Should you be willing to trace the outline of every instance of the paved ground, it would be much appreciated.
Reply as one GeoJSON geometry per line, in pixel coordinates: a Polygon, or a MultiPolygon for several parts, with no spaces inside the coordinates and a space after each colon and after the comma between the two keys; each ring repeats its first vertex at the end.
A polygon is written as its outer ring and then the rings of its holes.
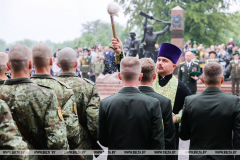
{"type": "MultiPolygon", "coordinates": [[[[181,141],[180,139],[179,148],[181,150],[188,150],[189,148],[189,141],[181,141]]],[[[107,156],[105,155],[101,155],[97,158],[94,157],[94,160],[107,160],[107,156]]],[[[182,155],[178,157],[178,160],[188,160],[188,155],[182,155]]],[[[107,148],[104,148],[103,146],[105,153],[107,153],[107,148]]]]}

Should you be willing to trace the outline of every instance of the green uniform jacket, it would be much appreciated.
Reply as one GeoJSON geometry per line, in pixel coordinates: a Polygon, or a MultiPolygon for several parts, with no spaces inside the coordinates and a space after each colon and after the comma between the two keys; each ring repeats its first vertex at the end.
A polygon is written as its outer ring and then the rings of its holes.
{"type": "Polygon", "coordinates": [[[88,56],[85,58],[83,57],[85,56],[81,57],[80,61],[81,61],[80,69],[82,73],[87,73],[91,71],[91,58],[92,57],[88,56]]]}
{"type": "Polygon", "coordinates": [[[98,74],[102,73],[104,70],[104,66],[103,62],[99,61],[98,61],[94,63],[93,66],[93,73],[98,74]]]}
{"type": "MultiPolygon", "coordinates": [[[[174,124],[172,120],[172,108],[171,101],[167,98],[155,92],[153,88],[149,86],[140,86],[138,87],[141,92],[147,95],[155,98],[159,100],[162,113],[163,122],[164,126],[164,135],[165,149],[168,150],[175,150],[176,148],[175,132],[175,128],[174,124]]],[[[166,156],[166,159],[169,160],[175,160],[175,156],[166,156]]]]}
{"type": "MultiPolygon", "coordinates": [[[[28,142],[28,149],[40,149],[65,150],[69,149],[68,143],[65,123],[61,118],[61,111],[56,95],[53,90],[47,87],[41,87],[34,83],[28,78],[15,78],[6,80],[4,84],[0,89],[2,95],[2,99],[7,103],[12,113],[17,117],[19,122],[26,132],[28,132],[34,142],[38,144],[37,148],[33,147],[32,142],[28,142]]],[[[67,159],[67,157],[61,156],[56,156],[56,158],[62,158],[67,159]]],[[[38,159],[42,159],[41,156],[32,156],[38,159]]]]}
{"type": "Polygon", "coordinates": [[[197,91],[197,81],[192,78],[191,79],[190,73],[195,71],[199,71],[200,69],[198,63],[194,62],[192,62],[190,68],[187,67],[187,63],[185,62],[181,62],[183,63],[180,63],[178,74],[178,79],[187,85],[191,92],[191,93],[195,94],[197,91]]]}
{"type": "MultiPolygon", "coordinates": [[[[108,97],[100,101],[99,116],[99,133],[98,135],[100,144],[106,147],[110,150],[114,149],[117,150],[137,149],[140,150],[161,150],[165,149],[164,138],[164,134],[162,122],[162,116],[161,111],[160,104],[159,100],[141,93],[137,88],[133,87],[124,87],[116,94],[108,97]]],[[[157,155],[153,156],[147,155],[135,155],[125,159],[138,160],[160,160],[165,159],[165,155],[157,155]]],[[[120,156],[108,155],[108,159],[115,160],[121,160],[124,159],[120,156]]]]}
{"type": "Polygon", "coordinates": [[[70,149],[77,149],[80,144],[80,128],[78,122],[77,107],[75,101],[75,97],[73,92],[72,89],[67,86],[63,83],[60,82],[55,79],[50,75],[46,74],[36,74],[32,75],[31,80],[37,84],[49,87],[54,90],[58,100],[60,106],[62,110],[63,117],[66,125],[68,142],[69,142],[70,149]]]}
{"type": "MultiPolygon", "coordinates": [[[[60,73],[57,79],[58,80],[66,84],[72,88],[74,92],[77,104],[77,108],[80,126],[81,128],[81,143],[79,147],[79,149],[92,149],[91,140],[89,136],[88,131],[94,139],[97,139],[98,123],[99,107],[100,103],[100,99],[96,85],[93,82],[86,79],[79,78],[75,73],[68,72],[66,73],[60,73]]],[[[84,156],[86,160],[91,160],[93,156],[84,156]]]]}
{"type": "MultiPolygon", "coordinates": [[[[2,150],[24,150],[28,149],[27,147],[27,143],[24,142],[21,135],[16,126],[14,121],[13,121],[11,112],[7,105],[4,101],[0,100],[0,145],[1,143],[0,148],[2,150]]],[[[0,159],[4,159],[23,160],[27,158],[27,157],[23,155],[0,155],[0,159]]]]}
{"type": "MultiPolygon", "coordinates": [[[[183,109],[180,131],[179,135],[182,140],[190,140],[190,145],[189,150],[233,150],[231,149],[239,150],[240,148],[240,101],[238,97],[224,93],[219,88],[215,87],[208,87],[201,93],[186,97],[185,102],[183,109]]],[[[234,160],[234,156],[235,155],[190,155],[189,160],[205,160],[209,159],[213,160],[234,160]]]]}
{"type": "Polygon", "coordinates": [[[231,75],[231,78],[240,78],[240,61],[239,59],[237,65],[233,59],[231,62],[230,60],[230,66],[229,67],[231,75]]]}

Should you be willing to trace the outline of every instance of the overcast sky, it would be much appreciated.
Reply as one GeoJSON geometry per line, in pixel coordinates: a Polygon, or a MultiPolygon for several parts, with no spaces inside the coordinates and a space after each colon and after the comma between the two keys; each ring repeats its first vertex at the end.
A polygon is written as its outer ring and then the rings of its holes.
{"type": "MultiPolygon", "coordinates": [[[[108,4],[114,0],[0,0],[0,39],[4,40],[8,43],[12,42],[26,38],[34,40],[41,41],[50,40],[54,42],[62,42],[68,40],[72,40],[77,37],[81,36],[81,24],[89,21],[93,21],[99,19],[110,23],[110,19],[106,9],[108,4]]],[[[122,25],[126,25],[127,19],[121,12],[119,16],[114,19],[122,25]]],[[[233,5],[231,8],[236,11],[237,5],[233,5]]]]}

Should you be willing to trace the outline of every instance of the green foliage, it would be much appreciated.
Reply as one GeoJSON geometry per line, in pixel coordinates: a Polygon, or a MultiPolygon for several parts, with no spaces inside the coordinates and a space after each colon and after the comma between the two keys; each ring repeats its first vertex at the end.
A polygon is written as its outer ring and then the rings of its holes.
{"type": "MultiPolygon", "coordinates": [[[[229,1],[223,0],[178,0],[176,1],[168,0],[114,0],[122,6],[125,14],[130,16],[127,27],[132,28],[135,26],[142,28],[142,24],[144,19],[139,13],[140,9],[141,10],[147,13],[152,13],[155,18],[160,19],[166,21],[171,21],[171,9],[177,6],[179,6],[184,9],[184,36],[185,40],[192,39],[197,41],[206,45],[216,44],[221,43],[227,41],[228,37],[223,36],[222,31],[228,30],[233,33],[240,29],[235,28],[229,20],[230,18],[235,20],[236,14],[231,14],[226,12],[229,8],[229,1]]],[[[168,32],[158,38],[158,43],[166,42],[170,42],[171,38],[170,32],[168,32]]],[[[160,24],[151,20],[148,20],[148,24],[152,23],[154,27],[154,31],[158,31],[162,30],[165,26],[164,24],[160,24]]]]}

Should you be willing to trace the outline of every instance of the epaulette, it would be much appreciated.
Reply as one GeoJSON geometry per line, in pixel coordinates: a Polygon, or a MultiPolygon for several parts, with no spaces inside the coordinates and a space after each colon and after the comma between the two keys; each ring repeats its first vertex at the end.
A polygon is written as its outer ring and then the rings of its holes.
{"type": "Polygon", "coordinates": [[[179,64],[184,64],[186,62],[182,62],[179,64]]]}
{"type": "Polygon", "coordinates": [[[199,60],[197,58],[195,61],[199,62],[199,60]]]}
{"type": "Polygon", "coordinates": [[[57,82],[63,86],[64,86],[68,89],[73,89],[70,87],[66,84],[60,81],[55,79],[57,82]]]}
{"type": "Polygon", "coordinates": [[[38,86],[49,89],[53,89],[51,87],[42,85],[41,84],[37,84],[38,86]]]}
{"type": "Polygon", "coordinates": [[[84,80],[92,85],[95,85],[95,83],[88,79],[84,78],[83,77],[84,80]]]}
{"type": "Polygon", "coordinates": [[[197,62],[193,62],[193,63],[198,65],[198,63],[197,62]]]}

